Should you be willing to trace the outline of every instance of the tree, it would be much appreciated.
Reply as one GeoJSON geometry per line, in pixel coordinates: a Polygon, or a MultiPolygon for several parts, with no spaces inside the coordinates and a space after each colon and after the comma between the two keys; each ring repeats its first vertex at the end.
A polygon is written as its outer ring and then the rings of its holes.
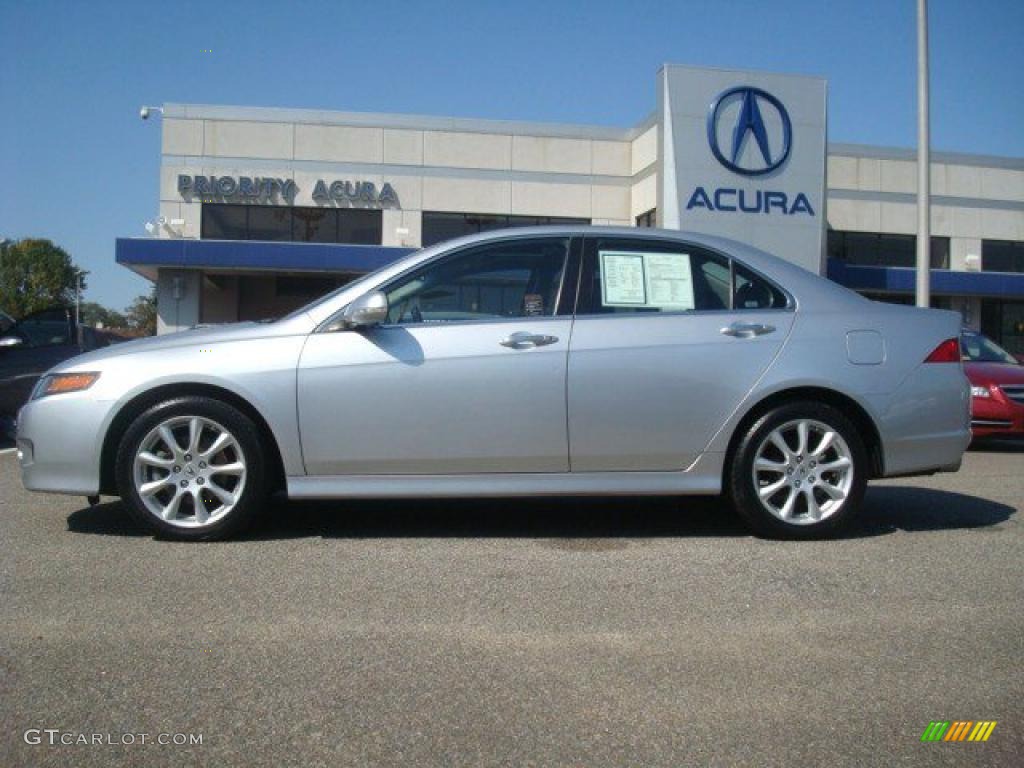
{"type": "Polygon", "coordinates": [[[80,320],[83,325],[94,326],[101,326],[110,329],[128,329],[128,321],[124,314],[108,308],[94,302],[83,302],[80,306],[80,320]]]}
{"type": "Polygon", "coordinates": [[[73,262],[69,254],[47,239],[24,239],[13,243],[3,245],[0,251],[0,309],[15,317],[20,317],[32,312],[57,305],[68,305],[74,302],[76,278],[80,274],[84,274],[73,262]]]}
{"type": "Polygon", "coordinates": [[[137,296],[125,312],[129,327],[133,330],[148,335],[155,335],[157,324],[156,291],[155,285],[150,294],[137,296]]]}

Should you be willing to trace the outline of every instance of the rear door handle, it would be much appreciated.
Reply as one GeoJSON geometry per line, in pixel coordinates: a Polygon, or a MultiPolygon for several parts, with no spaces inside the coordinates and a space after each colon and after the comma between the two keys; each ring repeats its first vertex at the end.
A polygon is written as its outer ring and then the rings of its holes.
{"type": "Polygon", "coordinates": [[[558,337],[550,335],[539,334],[535,334],[528,332],[515,332],[500,341],[500,345],[514,349],[528,349],[552,344],[558,341],[558,337]]]}
{"type": "Polygon", "coordinates": [[[775,327],[771,325],[756,323],[747,323],[737,322],[723,328],[719,331],[724,335],[740,338],[750,338],[771,333],[775,331],[775,327]]]}

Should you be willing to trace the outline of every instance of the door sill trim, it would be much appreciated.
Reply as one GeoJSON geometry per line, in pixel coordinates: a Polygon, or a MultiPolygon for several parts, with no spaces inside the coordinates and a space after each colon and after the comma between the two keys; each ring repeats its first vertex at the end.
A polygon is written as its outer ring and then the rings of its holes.
{"type": "Polygon", "coordinates": [[[715,495],[721,493],[721,476],[718,472],[698,474],[692,471],[638,471],[622,472],[466,474],[462,475],[357,475],[335,476],[295,476],[287,478],[288,497],[294,499],[365,498],[466,497],[547,496],[568,495],[715,495]]]}

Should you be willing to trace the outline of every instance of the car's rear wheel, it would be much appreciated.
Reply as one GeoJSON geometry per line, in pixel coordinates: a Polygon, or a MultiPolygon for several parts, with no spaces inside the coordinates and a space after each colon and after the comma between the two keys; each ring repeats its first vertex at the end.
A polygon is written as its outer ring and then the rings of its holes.
{"type": "Polygon", "coordinates": [[[164,537],[188,540],[213,540],[233,535],[249,523],[263,505],[265,494],[265,461],[257,429],[248,417],[235,408],[221,401],[203,397],[185,397],[159,403],[138,416],[128,428],[121,442],[116,460],[118,485],[122,497],[137,519],[164,537]]]}
{"type": "Polygon", "coordinates": [[[796,402],[777,406],[761,416],[749,426],[738,445],[729,472],[727,491],[739,514],[760,534],[779,538],[815,538],[833,533],[846,524],[858,512],[866,487],[868,461],[863,442],[854,424],[833,406],[814,402],[796,402]]]}

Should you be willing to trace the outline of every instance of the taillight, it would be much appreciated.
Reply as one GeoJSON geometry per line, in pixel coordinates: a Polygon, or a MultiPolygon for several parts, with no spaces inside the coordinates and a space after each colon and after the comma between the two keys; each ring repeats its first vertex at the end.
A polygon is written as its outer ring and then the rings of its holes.
{"type": "Polygon", "coordinates": [[[961,358],[960,346],[958,338],[950,338],[940,343],[927,357],[924,362],[927,363],[951,363],[960,362],[961,358]]]}

